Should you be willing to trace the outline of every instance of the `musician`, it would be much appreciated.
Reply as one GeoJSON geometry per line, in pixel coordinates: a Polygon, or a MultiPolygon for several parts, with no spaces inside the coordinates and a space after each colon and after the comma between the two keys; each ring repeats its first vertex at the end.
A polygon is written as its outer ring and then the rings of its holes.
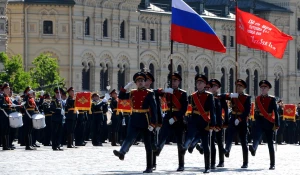
{"type": "Polygon", "coordinates": [[[51,102],[51,98],[49,93],[45,93],[47,94],[43,94],[42,101],[41,110],[44,114],[45,116],[45,120],[46,126],[43,130],[44,132],[44,136],[43,145],[46,146],[52,146],[51,141],[51,129],[52,117],[52,113],[50,107],[51,102]]]}
{"type": "Polygon", "coordinates": [[[52,147],[53,151],[62,151],[64,150],[60,147],[62,131],[64,119],[64,107],[62,103],[61,92],[62,94],[62,89],[60,88],[56,88],[54,89],[55,95],[55,99],[52,100],[50,105],[50,109],[52,113],[52,123],[51,127],[52,135],[51,133],[52,139],[52,147]]]}
{"type": "Polygon", "coordinates": [[[253,145],[249,145],[249,152],[250,150],[252,156],[255,156],[258,145],[262,135],[264,132],[266,137],[268,145],[270,158],[270,170],[274,170],[275,168],[275,155],[273,143],[273,136],[274,132],[280,127],[279,118],[275,97],[268,94],[268,92],[272,87],[271,83],[267,80],[263,80],[259,82],[259,86],[261,91],[261,95],[257,96],[255,100],[255,119],[256,123],[253,129],[253,145]]]}
{"type": "Polygon", "coordinates": [[[92,142],[93,146],[103,146],[101,140],[101,135],[103,131],[104,115],[104,113],[106,113],[108,109],[107,99],[104,97],[101,102],[100,99],[100,97],[98,93],[94,93],[92,96],[93,103],[92,104],[91,109],[93,117],[92,124],[92,134],[93,132],[92,138],[92,142]]]}
{"type": "Polygon", "coordinates": [[[201,137],[202,145],[204,152],[205,169],[203,173],[209,173],[210,169],[210,151],[209,144],[210,131],[214,128],[216,123],[215,118],[215,111],[213,94],[205,90],[204,88],[208,82],[207,76],[198,73],[195,77],[196,86],[198,90],[191,95],[192,114],[189,121],[188,128],[185,141],[183,147],[184,154],[187,149],[192,142],[196,134],[199,133],[201,137]]]}
{"type": "Polygon", "coordinates": [[[13,105],[10,96],[10,88],[8,83],[4,83],[2,87],[3,95],[0,96],[0,105],[2,112],[3,110],[4,115],[1,116],[1,122],[2,144],[3,150],[12,150],[9,143],[10,130],[9,119],[9,114],[12,113],[12,109],[13,105]]]}
{"type": "Polygon", "coordinates": [[[129,124],[128,128],[128,132],[127,136],[122,145],[120,151],[114,150],[113,152],[115,156],[119,157],[120,160],[124,160],[124,157],[140,132],[144,137],[144,142],[146,150],[147,169],[143,173],[152,173],[152,162],[153,164],[152,156],[151,133],[155,127],[157,117],[156,110],[156,106],[155,99],[153,91],[149,90],[144,87],[145,85],[146,76],[143,72],[138,72],[133,76],[133,80],[137,87],[137,89],[130,90],[130,94],[125,92],[129,90],[129,87],[134,83],[130,83],[123,88],[121,88],[119,95],[119,99],[130,99],[132,103],[132,113],[129,124]]]}
{"type": "Polygon", "coordinates": [[[37,106],[35,102],[34,94],[35,92],[29,87],[27,87],[24,92],[28,92],[27,93],[24,99],[25,103],[24,108],[25,106],[25,115],[23,116],[23,120],[24,126],[23,124],[24,130],[23,128],[24,133],[25,147],[26,145],[25,150],[36,150],[36,148],[32,146],[32,132],[33,128],[32,115],[37,114],[38,112],[37,106]]]}
{"type": "MultiPolygon", "coordinates": [[[[41,129],[37,129],[33,128],[32,133],[32,146],[35,147],[40,147],[40,146],[36,144],[36,142],[40,135],[41,129]]],[[[36,97],[35,91],[33,94],[33,98],[35,99],[36,107],[37,111],[39,112],[40,107],[42,103],[40,102],[42,101],[37,98],[36,97]]]]}
{"type": "MultiPolygon", "coordinates": [[[[9,146],[13,151],[16,147],[13,144],[13,142],[15,138],[17,130],[17,128],[14,128],[10,127],[9,140],[9,146]]],[[[14,99],[13,100],[12,94],[13,96],[13,90],[11,86],[10,89],[9,96],[12,102],[12,104],[16,105],[20,105],[20,103],[14,99]]],[[[18,108],[20,107],[15,107],[11,109],[11,112],[16,112],[20,110],[18,108]]],[[[17,98],[16,96],[15,98],[17,98]]]]}
{"type": "Polygon", "coordinates": [[[78,112],[75,108],[75,104],[74,89],[75,88],[71,87],[67,90],[68,96],[68,97],[66,101],[65,112],[67,113],[66,116],[66,123],[65,123],[67,131],[67,148],[76,148],[74,145],[74,134],[75,130],[76,122],[78,116],[78,112]]]}
{"type": "Polygon", "coordinates": [[[174,132],[177,140],[178,157],[179,165],[177,171],[184,171],[184,156],[181,150],[183,143],[183,138],[185,129],[185,125],[183,119],[184,116],[187,110],[188,103],[186,91],[183,90],[179,88],[179,84],[181,83],[182,79],[181,75],[176,72],[171,75],[172,84],[172,88],[167,88],[165,89],[161,92],[166,98],[167,103],[169,110],[170,109],[172,105],[172,112],[168,110],[164,118],[163,117],[163,122],[162,127],[160,131],[161,134],[159,142],[157,145],[156,157],[157,155],[158,157],[160,153],[163,148],[167,138],[168,137],[170,132],[174,132]],[[172,97],[172,102],[171,99],[171,95],[172,97]]]}
{"type": "Polygon", "coordinates": [[[121,120],[119,115],[117,115],[117,110],[118,98],[117,93],[115,89],[113,89],[110,93],[111,98],[110,107],[113,113],[112,112],[111,120],[112,124],[111,125],[111,145],[114,146],[118,146],[117,144],[118,138],[118,134],[120,123],[121,120]]]}

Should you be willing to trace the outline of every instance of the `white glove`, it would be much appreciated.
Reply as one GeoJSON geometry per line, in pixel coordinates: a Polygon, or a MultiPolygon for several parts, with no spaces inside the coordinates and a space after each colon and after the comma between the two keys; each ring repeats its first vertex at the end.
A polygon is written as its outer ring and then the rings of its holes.
{"type": "Polygon", "coordinates": [[[152,132],[154,129],[153,127],[149,125],[148,128],[148,130],[152,132]]]}
{"type": "Polygon", "coordinates": [[[107,93],[105,93],[105,98],[108,99],[110,98],[110,95],[107,93]]]}
{"type": "Polygon", "coordinates": [[[20,97],[21,96],[16,96],[15,99],[17,101],[19,101],[20,97]]]}
{"type": "Polygon", "coordinates": [[[173,91],[175,91],[171,88],[166,88],[165,87],[164,92],[167,93],[173,94],[173,91]]]}
{"type": "Polygon", "coordinates": [[[215,128],[214,130],[215,132],[219,132],[219,130],[215,128]]]}
{"type": "Polygon", "coordinates": [[[155,128],[156,132],[159,132],[161,128],[159,127],[157,127],[155,128]]]}
{"type": "Polygon", "coordinates": [[[239,94],[237,93],[230,93],[230,97],[233,98],[238,98],[239,94]]]}
{"type": "Polygon", "coordinates": [[[164,118],[166,114],[164,111],[162,114],[162,118],[164,118]]]}
{"type": "Polygon", "coordinates": [[[169,120],[169,124],[171,125],[176,121],[172,118],[170,119],[169,120]]]}
{"type": "Polygon", "coordinates": [[[42,97],[44,95],[44,91],[41,91],[40,94],[42,97]]]}
{"type": "Polygon", "coordinates": [[[134,84],[134,81],[130,82],[123,88],[127,90],[131,88],[130,87],[134,84]]]}
{"type": "Polygon", "coordinates": [[[102,102],[105,103],[108,101],[106,97],[102,99],[102,102]]]}
{"type": "Polygon", "coordinates": [[[239,123],[239,120],[237,118],[235,121],[235,122],[236,127],[239,123]]]}
{"type": "Polygon", "coordinates": [[[16,104],[12,103],[11,106],[12,107],[16,107],[16,104]]]}

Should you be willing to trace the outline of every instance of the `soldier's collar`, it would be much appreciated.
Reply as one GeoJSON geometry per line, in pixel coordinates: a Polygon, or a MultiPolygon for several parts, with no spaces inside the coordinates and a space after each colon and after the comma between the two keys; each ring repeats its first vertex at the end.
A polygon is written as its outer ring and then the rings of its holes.
{"type": "Polygon", "coordinates": [[[136,89],[138,90],[144,90],[146,88],[144,87],[140,88],[136,89]]]}
{"type": "Polygon", "coordinates": [[[240,93],[238,94],[240,95],[244,95],[246,93],[242,92],[240,93]]]}
{"type": "Polygon", "coordinates": [[[263,95],[262,93],[261,96],[262,97],[268,97],[268,94],[263,95]]]}
{"type": "Polygon", "coordinates": [[[201,90],[202,91],[198,90],[199,93],[204,93],[205,91],[205,89],[201,90]]]}

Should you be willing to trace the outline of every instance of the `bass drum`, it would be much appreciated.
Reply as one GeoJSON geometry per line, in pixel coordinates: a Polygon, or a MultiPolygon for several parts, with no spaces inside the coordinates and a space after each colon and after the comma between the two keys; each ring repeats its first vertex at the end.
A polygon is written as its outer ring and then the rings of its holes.
{"type": "Polygon", "coordinates": [[[35,114],[33,115],[32,116],[33,128],[36,129],[41,129],[46,127],[45,119],[45,115],[41,114],[35,114]]]}
{"type": "Polygon", "coordinates": [[[108,111],[106,112],[107,120],[107,125],[111,125],[112,121],[111,123],[112,112],[111,108],[108,108],[108,111]]]}
{"type": "Polygon", "coordinates": [[[12,112],[14,113],[10,113],[9,116],[9,123],[11,128],[18,128],[23,126],[22,114],[18,112],[12,112]]]}

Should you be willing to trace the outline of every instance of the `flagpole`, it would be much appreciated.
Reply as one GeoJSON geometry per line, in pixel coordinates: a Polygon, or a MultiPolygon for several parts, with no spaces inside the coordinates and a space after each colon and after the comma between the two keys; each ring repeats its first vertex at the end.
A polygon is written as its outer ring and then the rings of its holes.
{"type": "MultiPolygon", "coordinates": [[[[236,26],[235,35],[235,63],[236,61],[235,69],[236,67],[235,73],[235,77],[237,81],[238,77],[238,53],[237,38],[237,26],[238,28],[237,21],[238,21],[237,16],[238,0],[235,0],[235,18],[236,16],[235,21],[235,28],[236,26]]],[[[236,87],[236,91],[237,93],[237,89],[236,87]]]]}
{"type": "MultiPolygon", "coordinates": [[[[172,88],[172,81],[173,67],[173,61],[172,57],[173,53],[173,40],[171,40],[171,46],[170,61],[170,65],[171,63],[170,68],[170,75],[169,79],[170,77],[169,83],[170,81],[169,87],[172,88]]],[[[170,95],[170,102],[171,100],[170,105],[170,116],[172,119],[172,104],[173,106],[172,99],[173,101],[172,96],[174,95],[170,95]]]]}

